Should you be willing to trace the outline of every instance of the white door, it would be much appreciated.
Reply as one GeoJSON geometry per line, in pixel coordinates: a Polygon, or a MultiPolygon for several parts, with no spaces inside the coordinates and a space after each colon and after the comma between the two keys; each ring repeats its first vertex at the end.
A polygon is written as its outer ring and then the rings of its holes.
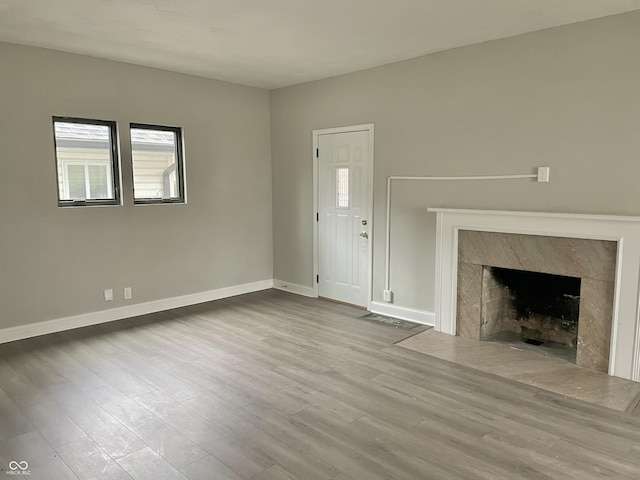
{"type": "Polygon", "coordinates": [[[317,186],[318,214],[317,218],[318,266],[317,279],[319,296],[361,306],[368,306],[369,285],[370,279],[369,269],[371,240],[370,217],[371,186],[370,173],[372,158],[370,147],[371,130],[336,133],[319,134],[317,142],[318,148],[316,153],[318,165],[317,186]]]}

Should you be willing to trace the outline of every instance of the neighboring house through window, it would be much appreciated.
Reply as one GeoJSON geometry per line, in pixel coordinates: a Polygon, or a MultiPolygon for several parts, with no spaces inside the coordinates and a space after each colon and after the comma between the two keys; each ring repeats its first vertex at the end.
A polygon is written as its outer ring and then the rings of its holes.
{"type": "MultiPolygon", "coordinates": [[[[65,117],[53,117],[58,187],[59,206],[110,205],[121,205],[120,178],[117,143],[116,122],[65,117]]],[[[177,127],[131,124],[130,129],[134,198],[135,204],[156,203],[185,203],[185,190],[182,131],[177,127]]]]}
{"type": "Polygon", "coordinates": [[[120,205],[119,184],[119,174],[115,122],[107,121],[60,117],[53,117],[57,169],[59,206],[105,205],[120,205]]]}
{"type": "Polygon", "coordinates": [[[134,190],[134,202],[139,204],[150,203],[185,203],[184,172],[181,129],[176,127],[158,126],[138,124],[131,124],[130,129],[134,190]]]}

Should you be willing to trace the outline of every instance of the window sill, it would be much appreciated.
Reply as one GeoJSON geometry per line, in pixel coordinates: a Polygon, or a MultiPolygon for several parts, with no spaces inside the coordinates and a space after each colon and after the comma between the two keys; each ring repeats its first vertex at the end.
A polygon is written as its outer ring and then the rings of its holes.
{"type": "Polygon", "coordinates": [[[134,200],[134,205],[152,205],[173,204],[186,204],[185,200],[181,198],[177,198],[175,199],[142,199],[134,200]]]}
{"type": "Polygon", "coordinates": [[[59,201],[57,206],[61,208],[74,207],[85,207],[108,206],[123,206],[118,200],[98,201],[84,200],[86,201],[59,201]]]}

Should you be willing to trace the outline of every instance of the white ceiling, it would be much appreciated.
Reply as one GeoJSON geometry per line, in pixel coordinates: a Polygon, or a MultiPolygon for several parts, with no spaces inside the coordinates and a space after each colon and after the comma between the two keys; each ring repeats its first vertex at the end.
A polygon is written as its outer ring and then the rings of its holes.
{"type": "Polygon", "coordinates": [[[268,0],[0,0],[0,41],[37,46],[111,59],[266,88],[275,88],[333,76],[456,47],[599,17],[640,9],[640,0],[268,0]]]}

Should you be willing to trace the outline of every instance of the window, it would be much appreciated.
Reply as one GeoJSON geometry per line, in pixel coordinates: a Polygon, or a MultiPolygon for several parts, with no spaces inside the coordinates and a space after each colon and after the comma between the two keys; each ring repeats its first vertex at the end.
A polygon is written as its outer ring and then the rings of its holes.
{"type": "Polygon", "coordinates": [[[345,167],[341,168],[336,168],[336,208],[349,208],[349,167],[345,167]]]}
{"type": "Polygon", "coordinates": [[[157,126],[136,124],[130,124],[134,192],[134,202],[138,204],[153,203],[185,203],[184,175],[181,129],[176,127],[157,126]]]}
{"type": "Polygon", "coordinates": [[[119,167],[116,144],[116,122],[60,117],[53,117],[55,146],[57,167],[59,206],[98,205],[120,205],[119,184],[119,167]]]}

